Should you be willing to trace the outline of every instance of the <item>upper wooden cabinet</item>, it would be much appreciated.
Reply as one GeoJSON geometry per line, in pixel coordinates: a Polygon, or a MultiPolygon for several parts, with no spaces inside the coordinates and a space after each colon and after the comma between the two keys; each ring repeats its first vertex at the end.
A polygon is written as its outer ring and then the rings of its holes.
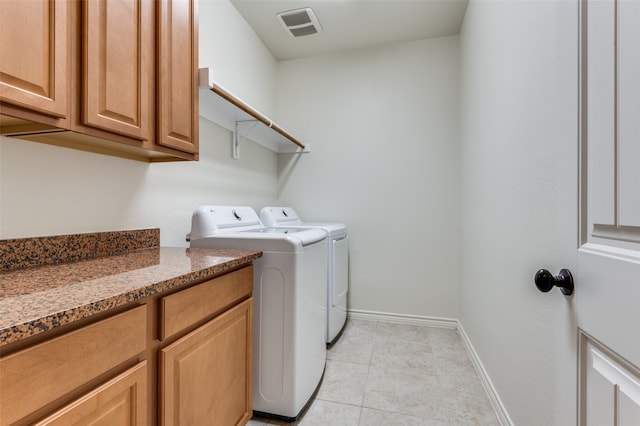
{"type": "Polygon", "coordinates": [[[155,77],[152,51],[154,18],[153,4],[147,1],[129,0],[116,1],[85,1],[82,16],[83,27],[82,62],[82,124],[121,134],[145,141],[153,134],[153,105],[150,97],[155,77]]]}
{"type": "Polygon", "coordinates": [[[157,100],[158,106],[158,144],[188,152],[197,153],[198,149],[198,71],[198,39],[197,0],[160,0],[158,4],[158,68],[157,100]]]}
{"type": "MultiPolygon", "coordinates": [[[[70,97],[69,86],[71,29],[70,4],[63,0],[5,1],[0,2],[0,106],[3,112],[14,106],[21,107],[42,115],[39,121],[51,125],[64,125],[59,119],[68,118],[70,110],[70,97]]],[[[38,116],[25,114],[25,118],[34,118],[38,116]]]]}
{"type": "Polygon", "coordinates": [[[143,160],[160,161],[175,159],[198,160],[197,21],[197,1],[111,0],[73,2],[60,0],[36,1],[2,0],[0,7],[1,38],[0,59],[0,133],[30,140],[143,160]]]}

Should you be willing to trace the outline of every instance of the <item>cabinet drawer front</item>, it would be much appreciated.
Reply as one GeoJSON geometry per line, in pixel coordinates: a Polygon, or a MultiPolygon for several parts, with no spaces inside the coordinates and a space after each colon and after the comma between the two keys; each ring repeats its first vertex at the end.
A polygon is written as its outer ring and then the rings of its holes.
{"type": "Polygon", "coordinates": [[[147,362],[144,361],[82,397],[35,425],[36,426],[56,426],[75,425],[82,421],[82,425],[102,425],[106,424],[127,426],[132,425],[147,426],[147,362]]]}
{"type": "Polygon", "coordinates": [[[131,358],[145,350],[146,340],[146,306],[141,306],[10,355],[0,360],[0,425],[11,424],[131,358]]]}
{"type": "Polygon", "coordinates": [[[237,302],[251,295],[253,286],[253,267],[249,266],[219,277],[161,299],[161,316],[160,339],[163,340],[188,327],[206,318],[231,306],[237,302]]]}
{"type": "Polygon", "coordinates": [[[244,425],[252,416],[252,299],[248,299],[160,351],[160,426],[195,425],[244,425]]]}

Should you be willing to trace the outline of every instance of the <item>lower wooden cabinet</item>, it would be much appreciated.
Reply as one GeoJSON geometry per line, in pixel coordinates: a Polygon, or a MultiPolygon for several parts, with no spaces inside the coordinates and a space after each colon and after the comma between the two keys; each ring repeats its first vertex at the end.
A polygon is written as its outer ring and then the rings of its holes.
{"type": "Polygon", "coordinates": [[[252,344],[252,299],[248,299],[175,342],[160,352],[161,424],[167,426],[172,425],[244,425],[251,418],[252,410],[251,370],[252,366],[251,350],[252,344]]]}
{"type": "Polygon", "coordinates": [[[96,426],[100,425],[147,426],[147,362],[143,361],[137,365],[45,419],[39,422],[34,426],[56,426],[79,425],[96,426]]]}
{"type": "Polygon", "coordinates": [[[31,424],[30,418],[47,414],[46,407],[105,376],[112,376],[122,371],[121,365],[136,359],[145,349],[147,326],[147,306],[143,305],[14,353],[0,358],[0,425],[31,424]]]}
{"type": "Polygon", "coordinates": [[[229,426],[246,424],[252,416],[252,363],[253,267],[249,265],[242,268],[169,294],[158,294],[139,301],[136,306],[54,337],[40,336],[38,342],[27,347],[6,345],[0,353],[0,426],[47,425],[92,425],[125,426],[132,425],[229,426]]]}

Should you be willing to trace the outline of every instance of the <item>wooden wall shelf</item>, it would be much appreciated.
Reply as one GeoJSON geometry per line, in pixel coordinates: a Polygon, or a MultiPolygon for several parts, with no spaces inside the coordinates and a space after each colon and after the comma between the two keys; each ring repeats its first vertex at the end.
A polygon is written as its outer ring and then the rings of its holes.
{"type": "Polygon", "coordinates": [[[309,152],[309,148],[269,118],[221,86],[216,82],[210,79],[210,72],[208,68],[201,68],[199,77],[200,85],[200,116],[209,120],[233,132],[234,136],[233,145],[234,158],[239,158],[239,146],[245,138],[263,146],[277,153],[296,153],[309,152]]]}

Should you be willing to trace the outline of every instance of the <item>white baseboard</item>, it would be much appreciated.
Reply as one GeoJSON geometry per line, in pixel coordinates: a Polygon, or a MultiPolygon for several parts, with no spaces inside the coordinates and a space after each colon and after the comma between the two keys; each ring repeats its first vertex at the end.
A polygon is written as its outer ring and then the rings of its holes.
{"type": "Polygon", "coordinates": [[[459,321],[457,321],[457,330],[465,345],[470,358],[475,367],[484,388],[495,411],[501,426],[513,426],[514,424],[510,417],[495,388],[489,376],[480,359],[471,342],[459,321]]]}
{"type": "Polygon", "coordinates": [[[421,325],[435,327],[456,329],[458,326],[458,321],[454,319],[434,317],[429,317],[414,315],[397,314],[382,312],[358,310],[348,310],[348,317],[352,319],[357,319],[388,322],[391,323],[421,325]]]}
{"type": "Polygon", "coordinates": [[[478,374],[482,384],[495,411],[501,426],[512,426],[514,425],[490,378],[465,331],[460,323],[457,319],[421,316],[415,315],[395,314],[383,312],[356,310],[348,310],[348,317],[352,319],[358,319],[403,324],[419,325],[444,328],[456,329],[464,343],[470,358],[478,374]]]}

